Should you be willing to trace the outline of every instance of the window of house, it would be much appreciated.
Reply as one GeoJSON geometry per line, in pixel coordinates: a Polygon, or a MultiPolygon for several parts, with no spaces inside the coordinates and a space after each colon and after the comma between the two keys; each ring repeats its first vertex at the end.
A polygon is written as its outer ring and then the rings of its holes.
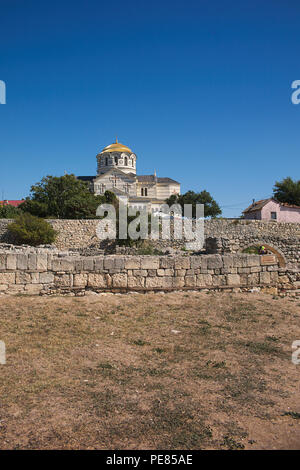
{"type": "Polygon", "coordinates": [[[141,196],[144,196],[144,190],[145,189],[141,188],[141,196]]]}
{"type": "Polygon", "coordinates": [[[118,165],[118,158],[116,155],[115,160],[115,165],[118,165]]]}
{"type": "Polygon", "coordinates": [[[145,196],[147,196],[147,188],[145,188],[144,191],[145,196]]]}
{"type": "Polygon", "coordinates": [[[271,219],[276,220],[277,218],[277,213],[275,212],[271,212],[271,219]]]}
{"type": "Polygon", "coordinates": [[[128,159],[129,158],[125,157],[125,166],[128,166],[128,159]]]}
{"type": "Polygon", "coordinates": [[[105,160],[105,164],[107,167],[108,163],[108,158],[106,156],[105,160]]]}

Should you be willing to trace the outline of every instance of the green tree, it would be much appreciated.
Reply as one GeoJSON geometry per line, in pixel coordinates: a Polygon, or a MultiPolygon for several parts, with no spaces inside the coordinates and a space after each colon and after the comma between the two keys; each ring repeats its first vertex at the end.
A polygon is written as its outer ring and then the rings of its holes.
{"type": "Polygon", "coordinates": [[[0,203],[0,219],[2,218],[13,219],[21,213],[20,209],[15,207],[11,205],[1,205],[0,203]]]}
{"type": "Polygon", "coordinates": [[[49,223],[45,220],[32,215],[28,213],[23,213],[16,218],[14,222],[8,225],[8,230],[13,236],[17,244],[28,244],[32,246],[35,246],[43,244],[50,244],[54,242],[57,233],[49,223]]]}
{"type": "Polygon", "coordinates": [[[108,202],[106,196],[96,196],[90,192],[87,183],[77,179],[74,174],[67,174],[60,177],[48,176],[44,177],[40,182],[31,187],[31,196],[27,198],[24,203],[19,206],[23,211],[39,217],[71,219],[83,219],[96,218],[96,210],[99,205],[105,202],[108,202]]]}
{"type": "Polygon", "coordinates": [[[184,209],[184,204],[192,204],[193,208],[192,207],[192,212],[194,219],[196,216],[196,204],[204,204],[204,217],[216,217],[217,215],[221,215],[222,212],[217,202],[213,198],[208,191],[204,190],[199,193],[193,191],[189,191],[184,194],[180,195],[173,195],[166,200],[167,205],[178,204],[184,209]]]}
{"type": "Polygon", "coordinates": [[[286,177],[281,181],[277,182],[276,180],[273,190],[274,198],[278,200],[279,202],[291,204],[300,206],[300,180],[297,181],[292,179],[291,177],[286,177]]]}

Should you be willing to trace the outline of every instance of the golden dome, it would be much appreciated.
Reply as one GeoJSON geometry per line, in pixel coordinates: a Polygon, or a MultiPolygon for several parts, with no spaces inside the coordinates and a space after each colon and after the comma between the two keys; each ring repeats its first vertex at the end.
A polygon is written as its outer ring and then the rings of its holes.
{"type": "Polygon", "coordinates": [[[118,142],[116,138],[116,142],[112,144],[107,146],[100,152],[101,154],[104,153],[115,152],[128,153],[132,154],[133,153],[131,149],[119,142],[118,142]]]}

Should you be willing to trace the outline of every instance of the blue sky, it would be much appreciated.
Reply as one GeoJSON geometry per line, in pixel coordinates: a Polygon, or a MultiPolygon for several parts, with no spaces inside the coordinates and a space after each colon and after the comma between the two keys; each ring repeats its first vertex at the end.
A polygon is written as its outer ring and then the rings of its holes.
{"type": "Polygon", "coordinates": [[[253,200],[271,196],[274,181],[289,175],[299,180],[300,106],[291,103],[291,82],[300,78],[300,4],[297,0],[232,1],[150,0],[105,2],[92,0],[68,1],[0,0],[1,27],[0,32],[0,79],[7,83],[7,105],[0,105],[0,199],[18,199],[29,194],[30,186],[48,174],[62,175],[65,171],[81,175],[93,175],[96,170],[96,154],[118,136],[119,140],[133,149],[138,157],[138,174],[152,174],[156,168],[158,176],[168,176],[182,182],[182,191],[208,189],[223,208],[223,216],[236,217],[253,200]]]}

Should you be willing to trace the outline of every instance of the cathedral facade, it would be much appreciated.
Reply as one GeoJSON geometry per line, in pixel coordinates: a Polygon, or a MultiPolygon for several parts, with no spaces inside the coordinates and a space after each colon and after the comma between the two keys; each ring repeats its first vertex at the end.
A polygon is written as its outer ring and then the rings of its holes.
{"type": "Polygon", "coordinates": [[[102,195],[107,190],[114,192],[118,198],[129,205],[137,209],[145,209],[149,212],[154,212],[158,211],[167,198],[175,194],[180,194],[180,183],[168,177],[157,177],[156,172],[152,175],[136,175],[136,168],[137,156],[131,149],[116,140],[116,142],[104,148],[97,156],[97,176],[81,176],[77,178],[88,182],[90,186],[90,190],[97,195],[102,195]]]}

